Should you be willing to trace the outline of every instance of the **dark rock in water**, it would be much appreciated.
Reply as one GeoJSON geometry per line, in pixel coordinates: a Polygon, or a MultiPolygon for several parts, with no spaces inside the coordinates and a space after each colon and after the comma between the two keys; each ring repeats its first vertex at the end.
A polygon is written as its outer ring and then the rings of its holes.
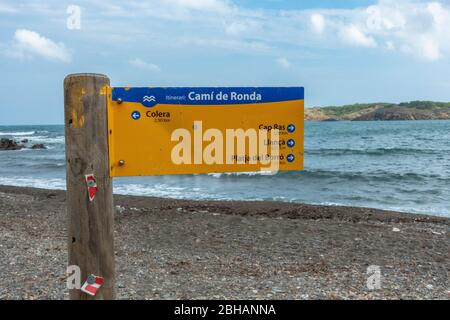
{"type": "Polygon", "coordinates": [[[22,145],[19,144],[15,141],[11,139],[8,139],[4,138],[0,140],[0,150],[19,150],[25,147],[26,146],[22,145]]]}
{"type": "Polygon", "coordinates": [[[36,144],[32,145],[31,149],[46,149],[46,148],[44,144],[40,143],[41,144],[36,144]]]}
{"type": "MultiPolygon", "coordinates": [[[[18,150],[22,149],[26,147],[23,143],[27,143],[29,142],[28,138],[21,141],[22,144],[17,143],[15,140],[11,139],[2,138],[1,140],[0,138],[0,150],[18,150]]],[[[45,145],[41,143],[37,144],[31,145],[31,149],[46,149],[45,145]]]]}
{"type": "Polygon", "coordinates": [[[322,121],[327,122],[340,121],[338,119],[334,118],[330,118],[326,119],[322,120],[322,121]]]}

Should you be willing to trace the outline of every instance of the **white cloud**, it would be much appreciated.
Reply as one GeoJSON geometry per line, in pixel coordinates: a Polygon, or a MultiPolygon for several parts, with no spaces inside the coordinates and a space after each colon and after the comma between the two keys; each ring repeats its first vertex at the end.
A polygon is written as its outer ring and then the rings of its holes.
{"type": "Polygon", "coordinates": [[[138,58],[136,58],[134,59],[129,61],[129,64],[137,68],[142,69],[143,69],[154,72],[158,72],[160,71],[160,67],[158,65],[146,62],[138,58]]]}
{"type": "Polygon", "coordinates": [[[260,27],[245,30],[245,36],[258,40],[264,40],[267,44],[278,43],[284,43],[303,46],[335,48],[344,45],[357,46],[370,49],[379,48],[394,53],[404,54],[417,57],[426,61],[434,61],[450,56],[450,4],[436,1],[396,0],[379,0],[376,4],[352,9],[327,9],[309,10],[262,11],[255,15],[244,10],[240,11],[239,19],[246,15],[247,20],[259,22],[260,27]],[[282,39],[278,36],[283,33],[282,39]]]}
{"type": "Polygon", "coordinates": [[[431,61],[439,60],[442,56],[440,45],[435,39],[426,37],[418,37],[414,43],[409,44],[405,44],[401,47],[401,51],[407,54],[414,55],[418,56],[424,59],[431,61]]]}
{"type": "Polygon", "coordinates": [[[66,62],[71,62],[71,55],[63,43],[57,43],[47,38],[42,36],[38,33],[30,30],[22,29],[15,30],[14,41],[12,47],[8,50],[10,55],[23,58],[38,56],[51,60],[66,62]]]}
{"type": "MultiPolygon", "coordinates": [[[[353,9],[325,9],[310,11],[285,12],[284,15],[291,18],[281,20],[277,16],[271,20],[280,20],[275,23],[281,24],[279,29],[288,29],[297,24],[299,35],[297,39],[303,40],[302,44],[310,43],[314,46],[323,46],[329,48],[337,47],[343,44],[354,46],[360,46],[368,48],[379,48],[390,51],[417,57],[426,61],[433,61],[450,57],[450,3],[446,1],[388,0],[379,0],[376,4],[353,9]],[[306,33],[298,22],[307,18],[312,35],[306,33]],[[325,26],[322,30],[322,23],[319,15],[323,17],[325,26]],[[322,37],[314,37],[314,33],[319,33],[322,37]]],[[[285,38],[290,39],[296,38],[291,35],[285,38]]]]}
{"type": "Polygon", "coordinates": [[[193,13],[203,13],[225,15],[232,13],[237,8],[229,2],[224,0],[158,0],[136,1],[126,1],[105,0],[101,2],[93,0],[89,0],[92,5],[98,8],[98,11],[110,16],[148,16],[169,19],[177,19],[182,20],[188,18],[193,13]]]}
{"type": "Polygon", "coordinates": [[[225,39],[205,38],[187,38],[183,40],[183,44],[191,46],[202,47],[206,49],[211,49],[211,47],[217,48],[221,50],[238,51],[244,52],[252,54],[261,53],[266,53],[270,52],[273,48],[262,42],[256,41],[246,41],[225,39]]]}
{"type": "Polygon", "coordinates": [[[276,59],[277,64],[281,66],[282,68],[289,69],[292,65],[290,61],[286,58],[285,57],[281,57],[281,58],[276,59]]]}
{"type": "Polygon", "coordinates": [[[251,32],[255,32],[258,27],[258,25],[253,21],[233,21],[230,23],[225,25],[225,32],[229,35],[238,36],[247,33],[251,32]]]}
{"type": "Polygon", "coordinates": [[[169,0],[168,2],[173,4],[175,6],[183,7],[187,9],[194,10],[205,11],[209,11],[223,13],[227,13],[231,11],[232,7],[227,1],[219,0],[169,0]]]}
{"type": "Polygon", "coordinates": [[[315,32],[320,34],[323,33],[325,26],[325,19],[323,15],[316,13],[315,13],[310,16],[310,18],[311,24],[315,32]]]}
{"type": "Polygon", "coordinates": [[[353,45],[368,47],[376,47],[377,45],[376,41],[371,37],[364,34],[358,27],[354,25],[349,25],[351,26],[346,26],[341,29],[340,34],[341,38],[346,42],[353,45]]]}
{"type": "Polygon", "coordinates": [[[393,42],[391,41],[386,41],[385,46],[387,50],[395,50],[395,46],[393,42]]]}
{"type": "MultiPolygon", "coordinates": [[[[100,2],[93,0],[83,0],[88,12],[95,12],[95,18],[88,15],[83,18],[86,26],[104,31],[105,36],[100,41],[107,39],[117,39],[131,43],[146,43],[151,39],[153,45],[157,44],[159,48],[178,48],[196,50],[196,45],[230,51],[240,50],[253,54],[260,52],[271,55],[272,59],[286,55],[282,50],[294,50],[308,53],[317,48],[338,49],[346,50],[346,46],[358,46],[369,49],[386,51],[390,54],[404,54],[428,61],[434,61],[450,57],[450,4],[448,0],[435,1],[431,0],[380,0],[373,5],[351,9],[278,10],[270,9],[246,8],[236,4],[237,0],[156,0],[136,1],[104,0],[100,2]],[[187,43],[185,39],[190,39],[192,43],[187,43]]],[[[31,10],[34,14],[50,15],[44,11],[60,9],[55,5],[44,6],[36,0],[30,0],[27,4],[13,5],[23,11],[31,10]]],[[[85,35],[91,39],[98,39],[98,35],[85,35]]],[[[0,4],[0,9],[9,7],[0,4]]]]}
{"type": "Polygon", "coordinates": [[[19,11],[14,7],[9,4],[4,3],[0,3],[0,13],[15,13],[19,11]]]}
{"type": "MultiPolygon", "coordinates": [[[[406,0],[397,1],[381,0],[375,5],[370,6],[365,9],[354,9],[348,17],[351,24],[347,24],[341,29],[340,34],[347,43],[357,44],[369,47],[373,47],[380,43],[386,43],[385,48],[393,52],[397,51],[409,55],[418,57],[424,60],[435,61],[450,55],[450,7],[439,2],[406,0]]],[[[345,20],[340,15],[334,18],[337,24],[345,20]]]]}
{"type": "Polygon", "coordinates": [[[424,58],[434,61],[432,60],[437,60],[441,58],[442,56],[439,43],[432,39],[424,39],[422,42],[422,54],[424,58]]]}

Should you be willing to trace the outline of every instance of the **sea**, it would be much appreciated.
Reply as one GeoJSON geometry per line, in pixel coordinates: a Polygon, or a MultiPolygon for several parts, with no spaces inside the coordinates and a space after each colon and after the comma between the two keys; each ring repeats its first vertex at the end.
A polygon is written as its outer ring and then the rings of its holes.
{"type": "MultiPolygon", "coordinates": [[[[450,121],[378,121],[362,122],[339,121],[335,122],[305,122],[305,171],[281,172],[271,176],[254,173],[235,173],[114,178],[114,193],[181,199],[193,199],[277,201],[314,204],[367,207],[450,217],[450,121]]],[[[33,126],[0,126],[0,138],[12,138],[16,140],[29,140],[29,144],[44,143],[48,148],[44,150],[35,150],[28,148],[16,151],[0,151],[0,184],[55,189],[65,189],[64,127],[60,125],[37,125],[33,126]]]]}

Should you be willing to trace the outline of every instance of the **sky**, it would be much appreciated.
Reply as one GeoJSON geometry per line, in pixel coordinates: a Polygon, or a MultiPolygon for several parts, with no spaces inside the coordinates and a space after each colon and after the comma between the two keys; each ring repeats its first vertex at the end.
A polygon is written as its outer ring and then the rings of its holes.
{"type": "Polygon", "coordinates": [[[305,86],[305,103],[308,107],[370,102],[397,102],[417,100],[450,101],[450,1],[388,0],[371,1],[365,0],[338,1],[333,0],[134,0],[8,1],[0,0],[0,125],[41,124],[63,124],[63,79],[69,73],[92,72],[107,74],[113,86],[305,86]]]}

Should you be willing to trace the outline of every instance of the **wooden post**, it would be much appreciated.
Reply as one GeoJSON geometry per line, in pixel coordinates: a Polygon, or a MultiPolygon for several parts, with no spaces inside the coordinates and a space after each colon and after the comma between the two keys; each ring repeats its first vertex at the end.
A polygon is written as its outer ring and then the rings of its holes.
{"type": "Polygon", "coordinates": [[[67,193],[66,197],[68,213],[68,264],[80,266],[81,273],[81,285],[85,282],[88,275],[93,274],[104,278],[104,283],[95,296],[93,297],[79,290],[70,290],[70,299],[84,300],[95,299],[115,299],[115,265],[113,239],[114,233],[113,225],[114,216],[112,180],[109,176],[107,117],[107,88],[109,81],[108,76],[97,74],[73,74],[67,76],[64,81],[65,121],[67,193]],[[89,200],[87,185],[85,178],[86,174],[93,174],[96,180],[98,191],[93,201],[89,200]]]}

